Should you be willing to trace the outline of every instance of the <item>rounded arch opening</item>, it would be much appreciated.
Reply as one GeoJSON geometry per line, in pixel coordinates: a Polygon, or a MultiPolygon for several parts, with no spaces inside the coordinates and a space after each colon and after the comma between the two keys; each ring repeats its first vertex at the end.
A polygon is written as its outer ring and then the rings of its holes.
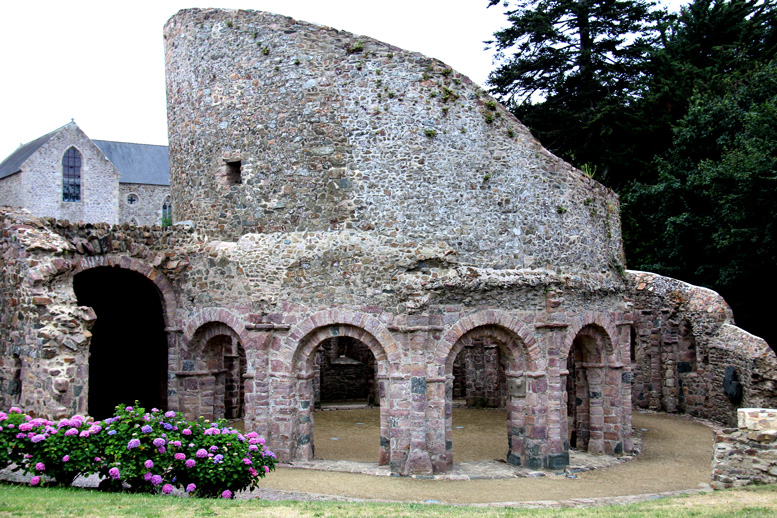
{"type": "Polygon", "coordinates": [[[247,370],[246,353],[239,336],[231,327],[221,322],[207,322],[199,327],[194,333],[188,347],[182,352],[182,369],[177,375],[183,379],[184,395],[179,407],[187,418],[194,419],[200,416],[213,420],[224,418],[230,420],[236,420],[245,418],[245,400],[244,377],[247,370]]]}
{"type": "Polygon", "coordinates": [[[162,296],[155,284],[141,274],[131,270],[113,267],[102,266],[79,271],[73,278],[73,289],[79,305],[92,307],[98,317],[93,327],[89,353],[89,375],[87,408],[90,415],[98,419],[112,415],[117,404],[128,404],[138,400],[143,406],[165,408],[167,404],[167,366],[168,352],[162,296]]]}
{"type": "Polygon", "coordinates": [[[523,449],[522,441],[526,415],[525,410],[527,353],[525,345],[520,337],[510,330],[497,325],[485,325],[467,331],[455,343],[451,349],[446,364],[446,375],[447,379],[445,423],[446,446],[449,469],[454,461],[489,460],[496,458],[506,458],[511,464],[521,464],[520,453],[523,449]],[[456,444],[464,440],[476,440],[489,446],[470,449],[472,458],[456,455],[456,444]],[[506,422],[508,442],[504,443],[504,428],[506,422]]]}
{"type": "Polygon", "coordinates": [[[378,461],[378,465],[389,462],[389,444],[386,375],[388,368],[384,347],[374,336],[362,328],[345,324],[331,324],[314,329],[303,338],[295,352],[293,363],[296,376],[297,417],[291,458],[299,460],[308,460],[314,457],[338,460],[378,461]],[[354,440],[375,445],[376,458],[351,458],[356,448],[348,448],[354,440]],[[322,426],[316,429],[314,416],[321,416],[322,426]],[[347,437],[339,437],[345,426],[349,428],[347,437]],[[378,428],[380,433],[374,435],[368,431],[378,428]],[[313,412],[317,407],[322,411],[313,412]]]}
{"type": "Polygon", "coordinates": [[[582,327],[573,338],[566,360],[567,370],[564,397],[565,425],[567,432],[568,449],[592,453],[613,453],[617,448],[620,427],[620,408],[617,403],[620,393],[620,372],[611,371],[610,367],[615,364],[617,355],[610,338],[605,329],[595,324],[589,324],[582,327]]]}

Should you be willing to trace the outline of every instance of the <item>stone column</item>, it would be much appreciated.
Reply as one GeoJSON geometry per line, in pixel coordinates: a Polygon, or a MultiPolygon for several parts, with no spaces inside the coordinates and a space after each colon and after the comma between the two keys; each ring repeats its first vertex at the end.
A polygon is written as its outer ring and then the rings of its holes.
{"type": "Polygon", "coordinates": [[[181,328],[175,328],[169,327],[165,329],[167,344],[167,377],[166,398],[161,402],[164,408],[177,412],[182,410],[179,394],[183,391],[182,381],[177,374],[181,367],[182,358],[180,349],[183,342],[182,338],[183,334],[181,328]]]}
{"type": "Polygon", "coordinates": [[[427,434],[426,441],[433,473],[445,473],[448,469],[447,456],[448,452],[446,436],[446,408],[447,402],[446,393],[452,393],[452,383],[449,383],[446,377],[426,377],[426,395],[427,403],[426,414],[427,434]]]}
{"type": "Polygon", "coordinates": [[[603,396],[605,365],[600,363],[584,363],[583,366],[586,373],[588,382],[589,420],[589,431],[588,452],[598,454],[604,452],[604,419],[603,396]]]}

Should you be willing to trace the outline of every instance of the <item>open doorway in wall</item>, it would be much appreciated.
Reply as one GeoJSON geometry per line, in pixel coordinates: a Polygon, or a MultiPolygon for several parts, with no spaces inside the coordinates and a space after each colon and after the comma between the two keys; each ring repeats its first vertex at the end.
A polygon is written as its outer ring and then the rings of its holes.
{"type": "Polygon", "coordinates": [[[146,408],[165,408],[167,404],[167,364],[168,352],[161,295],[156,287],[148,278],[134,271],[115,267],[98,267],[82,271],[74,276],[73,287],[79,305],[92,307],[98,317],[93,327],[89,358],[88,413],[97,419],[102,419],[113,415],[116,405],[132,403],[137,400],[146,408]]]}
{"type": "MultiPolygon", "coordinates": [[[[225,419],[232,421],[241,421],[245,415],[245,401],[244,378],[247,368],[245,350],[236,332],[228,326],[220,322],[210,322],[199,327],[193,336],[190,347],[184,352],[182,371],[178,375],[183,379],[184,395],[180,405],[181,410],[188,419],[194,419],[200,416],[210,420],[225,419]]],[[[231,426],[242,427],[242,422],[233,422],[231,426]]]]}
{"type": "Polygon", "coordinates": [[[509,449],[505,441],[508,395],[506,387],[505,364],[499,340],[494,336],[476,333],[465,338],[464,344],[453,362],[452,403],[452,431],[453,457],[456,462],[485,460],[504,459],[509,449]]]}
{"type": "Polygon", "coordinates": [[[324,459],[375,462],[375,454],[380,435],[380,409],[374,407],[380,406],[374,354],[361,340],[347,336],[337,336],[325,340],[319,345],[315,358],[314,390],[316,402],[315,457],[324,459]]]}

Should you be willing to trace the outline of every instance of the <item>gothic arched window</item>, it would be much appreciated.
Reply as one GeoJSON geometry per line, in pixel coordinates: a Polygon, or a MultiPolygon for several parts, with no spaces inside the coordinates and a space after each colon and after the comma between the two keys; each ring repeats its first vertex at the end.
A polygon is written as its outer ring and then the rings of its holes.
{"type": "Polygon", "coordinates": [[[74,147],[70,147],[65,153],[62,159],[63,183],[63,201],[68,202],[76,202],[81,201],[81,169],[82,161],[81,154],[74,147]]]}

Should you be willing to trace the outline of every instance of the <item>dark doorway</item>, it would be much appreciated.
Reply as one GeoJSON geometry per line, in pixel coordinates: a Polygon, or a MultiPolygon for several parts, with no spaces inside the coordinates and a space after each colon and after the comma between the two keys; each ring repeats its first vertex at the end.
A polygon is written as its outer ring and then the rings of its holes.
{"type": "Polygon", "coordinates": [[[154,284],[144,276],[133,271],[114,267],[97,267],[80,272],[74,277],[73,286],[79,305],[93,307],[98,319],[93,327],[90,347],[88,413],[97,419],[103,419],[114,414],[115,407],[119,404],[130,404],[137,400],[146,408],[165,408],[167,403],[167,341],[160,293],[154,284]]]}

